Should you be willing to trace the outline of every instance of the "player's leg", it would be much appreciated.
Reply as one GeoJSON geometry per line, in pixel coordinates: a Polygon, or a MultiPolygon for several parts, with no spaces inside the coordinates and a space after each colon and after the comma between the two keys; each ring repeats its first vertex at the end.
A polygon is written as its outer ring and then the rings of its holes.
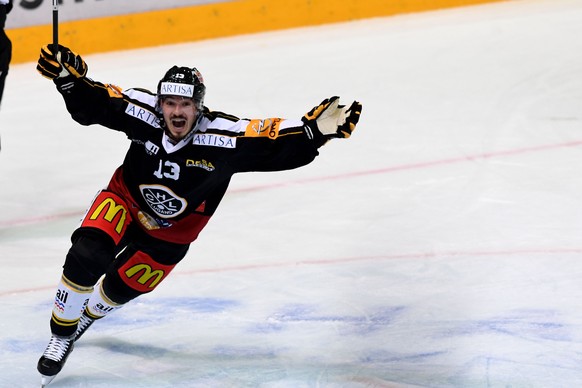
{"type": "Polygon", "coordinates": [[[153,291],[185,256],[190,245],[176,244],[162,241],[152,238],[137,228],[133,228],[131,242],[118,254],[114,266],[110,268],[105,276],[91,296],[83,314],[76,336],[77,340],[95,320],[100,319],[122,307],[127,302],[143,294],[153,291]]]}
{"type": "Polygon", "coordinates": [[[55,376],[61,369],[73,348],[74,337],[80,318],[98,280],[111,266],[115,258],[115,250],[124,234],[131,219],[125,203],[119,196],[109,192],[101,191],[95,199],[90,209],[83,220],[80,228],[75,231],[72,237],[72,245],[67,255],[63,269],[61,280],[58,285],[50,322],[51,338],[47,347],[39,360],[37,368],[43,376],[55,376]]]}

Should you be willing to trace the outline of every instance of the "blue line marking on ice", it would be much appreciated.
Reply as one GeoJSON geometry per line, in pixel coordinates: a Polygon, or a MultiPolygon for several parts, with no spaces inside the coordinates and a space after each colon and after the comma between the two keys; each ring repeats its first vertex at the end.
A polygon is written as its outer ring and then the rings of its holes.
{"type": "Polygon", "coordinates": [[[157,298],[142,299],[138,298],[130,302],[131,306],[124,306],[124,308],[106,317],[101,322],[105,324],[94,325],[90,330],[93,331],[108,328],[128,326],[136,327],[157,325],[168,321],[183,314],[192,315],[192,319],[195,319],[195,314],[206,314],[219,313],[229,309],[240,305],[240,302],[234,300],[215,298],[173,297],[165,298],[157,298]]]}
{"type": "Polygon", "coordinates": [[[266,321],[253,327],[250,331],[263,332],[277,332],[284,329],[285,324],[289,323],[332,322],[342,324],[344,326],[341,330],[345,333],[368,334],[388,325],[400,314],[406,309],[402,306],[389,306],[365,315],[332,315],[318,313],[321,309],[317,306],[304,304],[295,304],[285,306],[279,311],[268,317],[266,321]]]}
{"type": "Polygon", "coordinates": [[[563,341],[572,341],[572,333],[566,324],[557,321],[557,313],[553,311],[541,310],[518,310],[507,316],[499,317],[487,319],[463,322],[455,328],[449,329],[441,337],[448,337],[490,333],[494,333],[536,341],[540,340],[563,341]]]}
{"type": "Polygon", "coordinates": [[[228,299],[212,298],[203,298],[181,297],[173,297],[171,298],[164,298],[152,300],[155,304],[163,306],[166,309],[172,309],[176,310],[203,313],[210,313],[221,312],[240,305],[240,302],[228,299]]]}
{"type": "Polygon", "coordinates": [[[30,340],[12,339],[6,339],[0,342],[0,350],[1,348],[0,354],[5,353],[26,353],[32,351],[38,351],[38,342],[30,340]]]}
{"type": "Polygon", "coordinates": [[[446,354],[446,351],[421,352],[417,353],[407,354],[397,353],[389,351],[383,350],[375,350],[370,352],[359,360],[363,363],[369,364],[386,363],[399,363],[403,361],[418,362],[424,362],[431,358],[437,357],[443,354],[446,354]]]}

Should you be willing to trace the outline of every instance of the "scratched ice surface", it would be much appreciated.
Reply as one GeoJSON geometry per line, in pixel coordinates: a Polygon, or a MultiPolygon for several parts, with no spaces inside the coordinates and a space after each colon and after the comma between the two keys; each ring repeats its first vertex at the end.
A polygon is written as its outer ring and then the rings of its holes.
{"type": "MultiPolygon", "coordinates": [[[[236,176],[222,206],[176,271],[153,293],[136,300],[92,328],[77,345],[66,366],[50,387],[477,387],[582,387],[582,69],[582,3],[572,0],[519,1],[126,52],[86,56],[92,78],[125,86],[155,87],[159,76],[173,64],[197,65],[207,81],[207,106],[246,117],[299,117],[327,96],[340,95],[345,103],[358,98],[364,105],[360,126],[351,139],[327,144],[314,164],[295,171],[236,176]]],[[[80,127],[70,119],[56,90],[28,64],[12,66],[0,116],[0,257],[2,265],[0,288],[0,387],[38,387],[36,363],[48,340],[50,308],[70,235],[96,191],[106,183],[129,145],[123,135],[98,127],[80,127]]]]}

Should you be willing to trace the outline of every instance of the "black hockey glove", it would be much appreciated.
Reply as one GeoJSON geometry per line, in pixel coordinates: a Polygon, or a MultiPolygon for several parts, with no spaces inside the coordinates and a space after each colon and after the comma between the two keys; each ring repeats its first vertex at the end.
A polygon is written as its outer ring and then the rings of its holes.
{"type": "Polygon", "coordinates": [[[46,78],[53,80],[56,78],[63,78],[72,75],[77,78],[83,78],[87,73],[88,67],[87,65],[80,56],[64,46],[58,45],[58,49],[56,55],[53,51],[55,47],[51,44],[41,47],[40,57],[36,68],[39,73],[46,78]]]}
{"type": "Polygon", "coordinates": [[[5,6],[5,11],[6,15],[9,14],[13,7],[13,3],[12,0],[0,0],[0,6],[5,6]]]}
{"type": "Polygon", "coordinates": [[[348,107],[339,104],[339,97],[335,96],[325,100],[320,104],[312,109],[302,117],[302,121],[310,128],[315,131],[314,136],[315,139],[323,137],[321,144],[332,138],[346,138],[350,137],[356,126],[359,120],[362,107],[361,103],[355,101],[348,107]]]}

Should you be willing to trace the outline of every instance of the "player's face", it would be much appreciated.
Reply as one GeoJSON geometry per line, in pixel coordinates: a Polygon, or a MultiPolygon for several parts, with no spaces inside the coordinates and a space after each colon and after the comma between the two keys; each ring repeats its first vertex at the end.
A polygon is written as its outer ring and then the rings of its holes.
{"type": "Polygon", "coordinates": [[[195,102],[191,99],[177,96],[169,96],[163,98],[161,105],[163,116],[168,130],[171,136],[175,140],[179,140],[185,137],[191,130],[195,122],[198,112],[195,102]]]}

